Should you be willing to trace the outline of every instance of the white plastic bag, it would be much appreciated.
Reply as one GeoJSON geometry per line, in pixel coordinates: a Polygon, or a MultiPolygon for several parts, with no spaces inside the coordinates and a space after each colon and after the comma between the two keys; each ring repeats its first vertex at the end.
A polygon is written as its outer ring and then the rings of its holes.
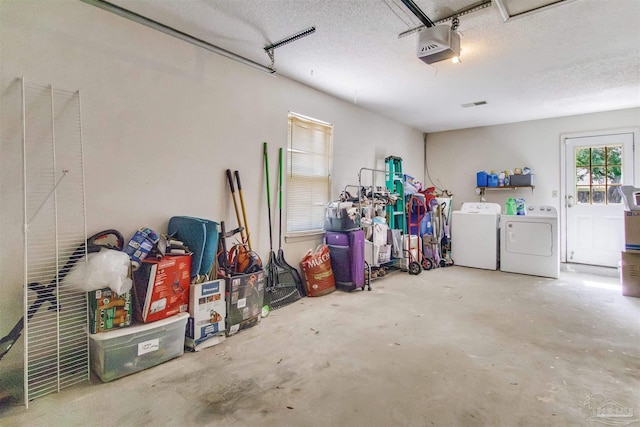
{"type": "Polygon", "coordinates": [[[86,263],[84,258],[78,261],[72,270],[68,273],[64,279],[65,283],[79,290],[88,292],[108,287],[117,294],[122,294],[131,290],[132,286],[132,281],[128,276],[130,264],[130,257],[124,252],[103,248],[99,252],[87,254],[86,263]]]}
{"type": "Polygon", "coordinates": [[[373,225],[373,237],[372,242],[373,240],[374,245],[386,245],[388,237],[387,234],[388,228],[387,224],[375,223],[373,225]]]}

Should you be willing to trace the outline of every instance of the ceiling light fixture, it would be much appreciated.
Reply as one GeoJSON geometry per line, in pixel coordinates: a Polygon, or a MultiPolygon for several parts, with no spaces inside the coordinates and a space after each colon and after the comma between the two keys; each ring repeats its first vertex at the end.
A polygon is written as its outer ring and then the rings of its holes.
{"type": "Polygon", "coordinates": [[[274,66],[275,62],[274,50],[277,48],[293,42],[299,39],[314,33],[317,29],[315,27],[311,27],[294,34],[291,36],[269,45],[264,48],[265,51],[268,55],[271,61],[271,65],[268,67],[275,72],[274,66]]]}

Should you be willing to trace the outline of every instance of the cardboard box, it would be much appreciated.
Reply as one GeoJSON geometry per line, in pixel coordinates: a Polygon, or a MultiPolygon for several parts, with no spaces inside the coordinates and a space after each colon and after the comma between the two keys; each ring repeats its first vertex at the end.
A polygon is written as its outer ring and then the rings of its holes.
{"type": "Polygon", "coordinates": [[[153,323],[133,325],[127,328],[91,335],[89,344],[90,350],[91,368],[104,383],[160,364],[176,357],[180,356],[184,353],[185,327],[188,317],[188,313],[180,313],[174,316],[153,323]]]}
{"type": "Polygon", "coordinates": [[[634,250],[636,251],[640,251],[640,211],[634,211],[626,210],[624,219],[625,237],[625,250],[628,251],[634,250]]]}
{"type": "Polygon", "coordinates": [[[225,279],[226,283],[226,305],[227,313],[225,322],[226,324],[226,335],[230,336],[236,333],[240,330],[254,326],[260,321],[264,295],[264,271],[240,275],[225,279]]]}
{"type": "Polygon", "coordinates": [[[400,268],[404,270],[408,270],[410,262],[414,261],[420,263],[422,261],[418,258],[419,254],[419,249],[421,244],[421,240],[419,236],[415,235],[402,235],[403,249],[403,254],[400,260],[400,268]]]}
{"type": "Polygon", "coordinates": [[[636,252],[629,252],[623,251],[621,254],[621,270],[622,296],[640,297],[640,253],[636,252]]]}
{"type": "Polygon", "coordinates": [[[129,326],[132,319],[132,310],[131,291],[122,294],[118,294],[114,292],[109,288],[102,289],[88,292],[89,316],[89,328],[91,333],[98,333],[129,326]]]}
{"type": "Polygon", "coordinates": [[[158,260],[143,260],[140,268],[134,274],[133,286],[134,310],[136,320],[146,323],[163,319],[188,310],[191,263],[191,255],[166,256],[158,260]]]}
{"type": "Polygon", "coordinates": [[[225,297],[225,281],[222,279],[198,284],[190,285],[189,312],[190,316],[187,323],[185,346],[192,351],[196,351],[221,342],[219,339],[210,339],[220,335],[224,335],[225,331],[226,304],[225,297]]]}

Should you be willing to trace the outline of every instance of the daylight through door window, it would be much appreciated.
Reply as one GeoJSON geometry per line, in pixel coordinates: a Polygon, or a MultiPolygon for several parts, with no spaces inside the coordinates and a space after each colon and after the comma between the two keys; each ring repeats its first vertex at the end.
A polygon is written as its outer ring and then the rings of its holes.
{"type": "Polygon", "coordinates": [[[618,190],[622,182],[622,145],[575,148],[576,184],[577,203],[582,204],[616,204],[621,203],[621,196],[618,190]]]}

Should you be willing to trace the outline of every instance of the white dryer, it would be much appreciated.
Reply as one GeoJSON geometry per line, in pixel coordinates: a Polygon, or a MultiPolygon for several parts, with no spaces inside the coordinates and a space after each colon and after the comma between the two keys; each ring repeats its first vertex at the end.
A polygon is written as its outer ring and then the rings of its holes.
{"type": "Polygon", "coordinates": [[[501,206],[495,203],[462,203],[461,210],[452,212],[450,228],[451,238],[451,255],[455,265],[493,270],[498,269],[499,245],[499,230],[501,206]]]}
{"type": "Polygon", "coordinates": [[[526,215],[502,215],[501,224],[501,240],[500,244],[501,264],[501,271],[555,278],[559,278],[560,265],[558,221],[558,216],[556,208],[551,206],[527,206],[526,215]]]}

